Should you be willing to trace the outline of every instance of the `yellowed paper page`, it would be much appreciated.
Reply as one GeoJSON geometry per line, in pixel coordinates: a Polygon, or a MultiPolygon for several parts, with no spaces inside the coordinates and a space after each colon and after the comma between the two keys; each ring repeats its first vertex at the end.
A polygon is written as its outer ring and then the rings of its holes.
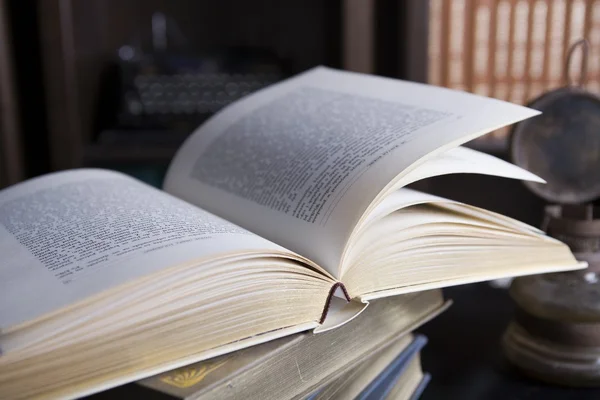
{"type": "Polygon", "coordinates": [[[2,259],[0,266],[0,331],[50,312],[129,281],[171,266],[205,260],[223,254],[257,252],[285,252],[282,248],[243,229],[123,174],[100,170],[77,170],[58,173],[31,180],[0,192],[0,252],[2,259]]]}

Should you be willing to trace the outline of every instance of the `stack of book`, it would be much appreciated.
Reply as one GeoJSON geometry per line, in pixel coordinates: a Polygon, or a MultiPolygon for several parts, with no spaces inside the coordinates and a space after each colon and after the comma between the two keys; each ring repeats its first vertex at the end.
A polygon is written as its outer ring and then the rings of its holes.
{"type": "Polygon", "coordinates": [[[435,290],[376,301],[369,306],[369,311],[360,315],[340,328],[320,334],[305,332],[279,339],[215,358],[180,368],[139,381],[139,385],[162,394],[164,399],[309,399],[313,400],[338,399],[416,399],[429,381],[429,375],[422,372],[419,355],[421,348],[428,342],[424,336],[410,333],[414,328],[439,313],[445,306],[440,291],[435,290]]]}
{"type": "Polygon", "coordinates": [[[112,170],[79,170],[58,172],[15,185],[0,192],[0,399],[73,398],[93,394],[136,381],[180,397],[265,399],[393,396],[399,398],[416,397],[426,381],[418,362],[418,351],[424,340],[410,332],[445,308],[442,287],[514,276],[584,268],[564,244],[527,225],[498,214],[405,188],[420,179],[451,173],[478,173],[515,179],[542,181],[528,172],[496,158],[459,146],[481,134],[538,114],[527,108],[448,89],[322,68],[316,68],[238,100],[208,120],[182,145],[170,166],[162,191],[112,170]]]}

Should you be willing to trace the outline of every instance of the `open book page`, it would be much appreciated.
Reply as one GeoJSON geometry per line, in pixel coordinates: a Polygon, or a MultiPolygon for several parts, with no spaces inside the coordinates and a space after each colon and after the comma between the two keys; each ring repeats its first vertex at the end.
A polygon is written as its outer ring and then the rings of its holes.
{"type": "Polygon", "coordinates": [[[492,212],[408,189],[402,188],[387,196],[357,227],[350,239],[343,258],[341,278],[350,297],[365,300],[419,290],[449,286],[454,284],[496,279],[501,277],[572,270],[584,268],[586,263],[578,263],[566,245],[523,223],[492,212]]]}
{"type": "MultiPolygon", "coordinates": [[[[355,229],[353,233],[358,236],[370,224],[390,214],[395,211],[407,208],[411,206],[432,203],[444,208],[452,210],[457,210],[474,218],[478,218],[492,221],[497,224],[526,234],[543,233],[540,229],[529,225],[522,222],[494,212],[426,193],[406,188],[401,188],[391,193],[370,212],[355,229]]],[[[554,240],[548,236],[547,240],[554,240]]]]}
{"type": "MultiPolygon", "coordinates": [[[[544,183],[546,182],[534,174],[508,162],[484,153],[460,146],[438,154],[423,161],[414,164],[400,175],[383,190],[371,204],[353,230],[354,235],[358,229],[367,219],[371,219],[378,213],[377,209],[381,210],[382,203],[392,204],[387,197],[399,198],[397,190],[417,181],[431,177],[451,174],[464,173],[479,174],[544,183]]],[[[438,198],[438,200],[445,202],[448,200],[438,198]]]]}
{"type": "Polygon", "coordinates": [[[224,254],[263,251],[281,254],[284,249],[253,234],[167,194],[119,173],[99,170],[78,170],[49,175],[26,182],[0,192],[0,252],[2,259],[0,266],[0,330],[6,329],[141,276],[172,266],[194,262],[224,254]]]}
{"type": "Polygon", "coordinates": [[[199,128],[183,146],[172,163],[165,182],[166,190],[315,261],[333,274],[337,274],[343,248],[354,226],[378,194],[403,171],[416,162],[461,144],[491,130],[536,115],[536,111],[496,100],[436,87],[323,68],[315,69],[255,93],[228,107],[199,128]]]}
{"type": "Polygon", "coordinates": [[[396,184],[399,188],[425,178],[449,174],[462,173],[467,173],[484,174],[494,176],[544,183],[546,182],[536,175],[517,166],[487,154],[471,149],[460,146],[439,154],[422,163],[415,168],[407,172],[396,184]]]}

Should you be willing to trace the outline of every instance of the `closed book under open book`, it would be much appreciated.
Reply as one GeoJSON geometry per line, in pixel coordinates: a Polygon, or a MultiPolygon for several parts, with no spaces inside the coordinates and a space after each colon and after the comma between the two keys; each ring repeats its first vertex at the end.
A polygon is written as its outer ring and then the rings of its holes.
{"type": "Polygon", "coordinates": [[[320,390],[314,395],[309,397],[309,400],[342,400],[351,399],[366,400],[370,399],[377,400],[389,399],[402,400],[417,399],[426,386],[430,376],[422,371],[420,361],[420,352],[427,341],[423,335],[407,335],[380,350],[376,353],[320,390]]]}
{"type": "MultiPolygon", "coordinates": [[[[288,399],[321,398],[335,385],[342,382],[342,375],[352,374],[353,379],[360,375],[364,383],[357,385],[356,395],[381,373],[413,340],[409,332],[436,315],[445,307],[439,289],[400,296],[395,296],[375,301],[370,306],[369,310],[341,327],[319,334],[308,332],[296,334],[170,371],[139,381],[139,385],[164,393],[176,399],[197,400],[205,399],[282,400],[288,399]],[[331,386],[328,391],[322,389],[327,385],[331,386]],[[310,395],[319,392],[317,398],[310,395]],[[370,367],[370,371],[365,371],[365,367],[370,367]]],[[[131,388],[119,388],[114,390],[114,395],[133,393],[131,388]]],[[[352,397],[338,397],[348,399],[352,397]]]]}
{"type": "Polygon", "coordinates": [[[417,180],[448,173],[477,173],[527,180],[541,179],[504,161],[459,146],[484,133],[538,114],[535,110],[465,93],[425,85],[322,68],[316,68],[239,100],[208,120],[183,145],[172,162],[161,191],[117,172],[89,169],[59,172],[24,182],[0,191],[0,398],[73,397],[89,394],[302,331],[327,332],[368,311],[369,300],[495,278],[583,268],[564,244],[527,225],[498,214],[404,188],[417,180]]]}

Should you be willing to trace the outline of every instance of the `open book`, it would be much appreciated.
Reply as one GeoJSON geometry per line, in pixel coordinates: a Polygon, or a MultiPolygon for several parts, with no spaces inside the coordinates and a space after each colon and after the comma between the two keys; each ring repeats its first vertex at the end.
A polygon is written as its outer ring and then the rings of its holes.
{"type": "Polygon", "coordinates": [[[491,130],[536,115],[536,111],[500,101],[431,86],[322,68],[317,68],[246,97],[223,110],[195,131],[181,148],[169,168],[163,192],[119,173],[101,170],[78,170],[54,173],[0,191],[0,398],[33,398],[42,394],[67,397],[89,393],[300,331],[332,329],[359,314],[372,299],[458,284],[519,275],[584,268],[563,244],[526,225],[494,213],[403,188],[413,181],[447,173],[480,173],[524,180],[540,180],[536,176],[495,158],[458,146],[491,130]]]}

